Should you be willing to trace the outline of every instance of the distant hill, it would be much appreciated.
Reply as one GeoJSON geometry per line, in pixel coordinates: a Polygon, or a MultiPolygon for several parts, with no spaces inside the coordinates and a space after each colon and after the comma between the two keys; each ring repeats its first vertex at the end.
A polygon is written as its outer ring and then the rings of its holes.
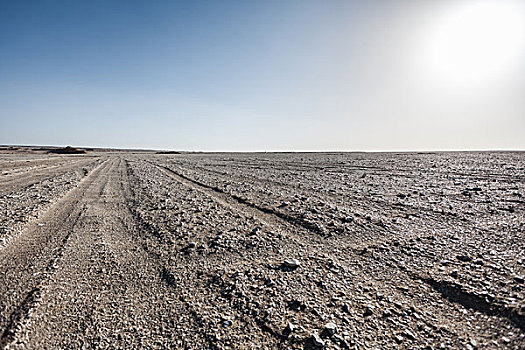
{"type": "Polygon", "coordinates": [[[68,147],[54,149],[50,150],[49,153],[62,154],[82,154],[86,153],[86,150],[82,149],[75,148],[70,146],[66,146],[68,147]]]}

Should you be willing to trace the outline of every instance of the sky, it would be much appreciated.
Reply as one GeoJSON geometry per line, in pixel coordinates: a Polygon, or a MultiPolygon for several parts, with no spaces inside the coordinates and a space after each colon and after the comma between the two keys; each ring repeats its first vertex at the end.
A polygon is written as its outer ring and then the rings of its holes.
{"type": "Polygon", "coordinates": [[[74,1],[0,1],[0,144],[57,145],[209,151],[325,151],[525,149],[525,2],[517,0],[483,0],[427,1],[423,0],[343,1],[276,0],[260,1],[74,1]]]}

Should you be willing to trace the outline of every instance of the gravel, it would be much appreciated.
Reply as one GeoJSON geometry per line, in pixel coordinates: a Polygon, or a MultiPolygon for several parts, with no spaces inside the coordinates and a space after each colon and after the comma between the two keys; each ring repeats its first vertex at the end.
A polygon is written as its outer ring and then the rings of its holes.
{"type": "Polygon", "coordinates": [[[124,152],[75,156],[73,163],[66,156],[28,162],[39,172],[55,175],[25,189],[21,184],[28,182],[23,155],[0,158],[4,178],[19,179],[0,199],[2,237],[8,237],[0,251],[0,348],[183,348],[194,349],[281,348],[298,349],[329,348],[499,348],[520,349],[525,347],[525,238],[525,154],[517,152],[438,153],[216,154],[157,155],[124,152]]]}

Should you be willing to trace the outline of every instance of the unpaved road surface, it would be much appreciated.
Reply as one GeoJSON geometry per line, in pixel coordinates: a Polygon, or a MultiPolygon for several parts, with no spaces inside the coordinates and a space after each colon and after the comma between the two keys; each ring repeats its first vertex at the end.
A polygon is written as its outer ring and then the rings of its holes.
{"type": "Polygon", "coordinates": [[[525,152],[402,154],[197,154],[163,155],[123,152],[67,156],[0,154],[0,349],[207,349],[339,349],[398,348],[525,349],[525,152]]]}

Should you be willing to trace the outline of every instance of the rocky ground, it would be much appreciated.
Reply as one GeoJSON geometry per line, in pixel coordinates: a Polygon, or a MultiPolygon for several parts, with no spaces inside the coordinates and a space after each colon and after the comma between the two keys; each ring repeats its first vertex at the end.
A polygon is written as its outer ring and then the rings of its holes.
{"type": "Polygon", "coordinates": [[[126,152],[91,153],[67,156],[2,154],[0,158],[0,349],[146,348],[227,349],[371,349],[399,348],[524,349],[525,337],[525,152],[420,153],[172,154],[161,155],[126,152]]]}

